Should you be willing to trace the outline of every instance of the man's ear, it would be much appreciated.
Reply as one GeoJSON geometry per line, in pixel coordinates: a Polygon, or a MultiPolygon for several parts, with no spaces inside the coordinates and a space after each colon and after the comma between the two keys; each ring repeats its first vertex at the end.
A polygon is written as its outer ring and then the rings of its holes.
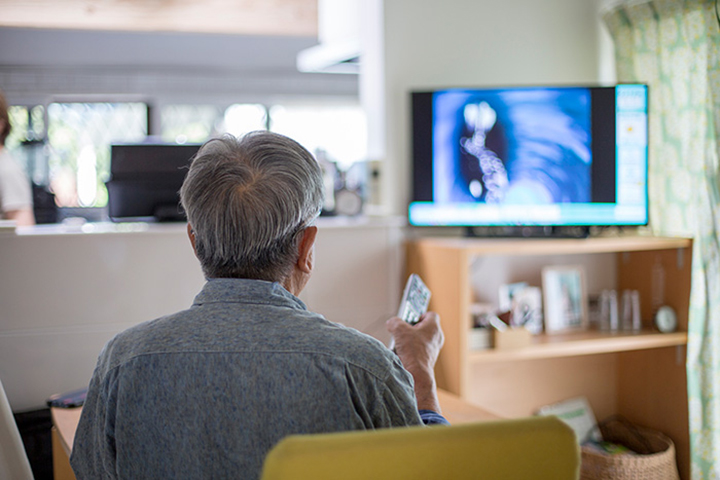
{"type": "Polygon", "coordinates": [[[191,225],[188,223],[187,227],[187,231],[188,237],[189,239],[196,256],[197,256],[196,241],[195,234],[193,229],[191,225]]]}
{"type": "Polygon", "coordinates": [[[303,232],[299,244],[297,266],[303,273],[311,273],[314,265],[313,251],[318,229],[316,226],[309,226],[303,232]]]}

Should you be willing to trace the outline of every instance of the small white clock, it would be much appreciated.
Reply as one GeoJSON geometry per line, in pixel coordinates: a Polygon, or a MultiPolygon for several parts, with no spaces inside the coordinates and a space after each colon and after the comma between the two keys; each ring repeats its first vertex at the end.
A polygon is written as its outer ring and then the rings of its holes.
{"type": "Polygon", "coordinates": [[[363,204],[362,198],[358,192],[344,188],[335,192],[335,214],[342,215],[353,216],[361,213],[363,204]]]}
{"type": "Polygon", "coordinates": [[[677,319],[675,311],[671,307],[667,306],[663,306],[658,309],[655,315],[654,319],[655,325],[661,333],[667,333],[674,332],[677,328],[677,319]]]}

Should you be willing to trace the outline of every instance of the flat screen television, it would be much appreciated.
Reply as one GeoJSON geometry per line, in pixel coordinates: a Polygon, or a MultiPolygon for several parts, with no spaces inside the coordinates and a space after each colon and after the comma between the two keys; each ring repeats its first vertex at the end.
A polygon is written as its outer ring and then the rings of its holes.
{"type": "Polygon", "coordinates": [[[108,216],[115,221],[145,220],[164,221],[184,221],[186,217],[179,204],[179,192],[192,159],[201,146],[194,144],[160,144],[141,143],[111,145],[111,178],[106,184],[108,192],[108,216]]]}
{"type": "Polygon", "coordinates": [[[648,93],[646,85],[626,84],[609,87],[532,87],[453,89],[412,92],[412,196],[408,211],[409,224],[417,226],[506,227],[631,226],[646,225],[648,221],[648,93]]]}

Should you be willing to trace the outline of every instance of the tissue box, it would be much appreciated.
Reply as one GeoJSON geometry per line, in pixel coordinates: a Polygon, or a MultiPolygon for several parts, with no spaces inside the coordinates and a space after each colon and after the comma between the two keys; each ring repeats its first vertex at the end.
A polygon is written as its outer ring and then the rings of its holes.
{"type": "Polygon", "coordinates": [[[508,349],[525,347],[531,344],[532,338],[532,333],[527,329],[523,327],[519,327],[517,328],[509,328],[502,331],[493,329],[493,347],[496,349],[508,349]]]}
{"type": "Polygon", "coordinates": [[[468,338],[469,350],[483,350],[487,349],[492,348],[492,340],[491,329],[487,328],[474,328],[470,330],[468,338]]]}

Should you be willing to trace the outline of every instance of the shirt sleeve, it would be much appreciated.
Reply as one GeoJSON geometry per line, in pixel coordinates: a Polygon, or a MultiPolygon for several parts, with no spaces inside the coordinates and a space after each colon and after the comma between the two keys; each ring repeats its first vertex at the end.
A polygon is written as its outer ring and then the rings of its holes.
{"type": "Polygon", "coordinates": [[[449,426],[450,424],[442,415],[438,413],[431,410],[419,410],[420,416],[423,422],[426,426],[435,425],[445,425],[449,426]]]}
{"type": "Polygon", "coordinates": [[[114,405],[116,396],[114,392],[116,383],[112,378],[107,378],[104,365],[103,351],[91,380],[74,440],[70,463],[73,470],[78,480],[89,479],[108,479],[115,478],[115,449],[114,440],[115,410],[114,405]]]}

